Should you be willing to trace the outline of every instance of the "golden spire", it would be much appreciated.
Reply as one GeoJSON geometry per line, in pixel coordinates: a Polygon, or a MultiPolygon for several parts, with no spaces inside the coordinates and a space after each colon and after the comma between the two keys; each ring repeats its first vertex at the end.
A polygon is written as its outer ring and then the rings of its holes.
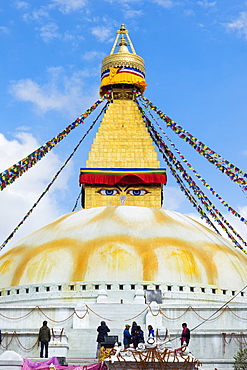
{"type": "Polygon", "coordinates": [[[110,54],[102,62],[102,71],[101,94],[105,91],[111,89],[112,93],[110,103],[98,129],[89,153],[85,168],[81,169],[80,182],[82,186],[82,207],[87,208],[102,206],[115,206],[122,205],[160,208],[162,201],[162,184],[166,183],[166,177],[165,170],[160,168],[160,163],[153,143],[139,109],[135,101],[133,90],[144,91],[146,86],[144,60],[137,55],[123,23],[118,31],[110,54]]]}
{"type": "Polygon", "coordinates": [[[119,87],[119,85],[123,84],[132,91],[134,87],[142,92],[146,89],[145,74],[145,64],[143,58],[137,55],[129,35],[128,30],[125,29],[125,25],[123,23],[117,33],[113,46],[109,55],[103,59],[102,64],[101,74],[101,78],[100,95],[103,95],[110,88],[119,87]],[[116,52],[117,46],[118,50],[116,52]]]}

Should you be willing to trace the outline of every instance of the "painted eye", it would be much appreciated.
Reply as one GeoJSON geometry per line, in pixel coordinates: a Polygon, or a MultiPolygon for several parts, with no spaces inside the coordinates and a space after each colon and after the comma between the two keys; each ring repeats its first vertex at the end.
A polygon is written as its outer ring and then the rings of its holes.
{"type": "Polygon", "coordinates": [[[146,194],[149,193],[148,191],[144,189],[139,189],[141,190],[137,189],[132,189],[130,190],[126,193],[132,195],[137,196],[141,196],[146,194]]]}
{"type": "Polygon", "coordinates": [[[102,189],[98,191],[99,194],[104,195],[105,195],[109,196],[119,194],[118,190],[112,189],[102,189]]]}

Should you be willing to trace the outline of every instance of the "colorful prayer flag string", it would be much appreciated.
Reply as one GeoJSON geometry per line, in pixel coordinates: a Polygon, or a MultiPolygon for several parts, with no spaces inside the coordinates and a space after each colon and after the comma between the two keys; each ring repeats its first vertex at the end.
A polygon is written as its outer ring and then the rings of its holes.
{"type": "Polygon", "coordinates": [[[136,93],[136,97],[141,101],[147,103],[150,108],[158,114],[160,118],[166,122],[167,127],[171,128],[181,139],[185,141],[195,149],[199,154],[204,156],[208,161],[216,166],[220,171],[226,175],[233,181],[237,183],[241,187],[243,191],[247,191],[247,173],[246,173],[230,162],[225,159],[206,145],[180,126],[175,122],[168,116],[160,110],[149,100],[144,96],[137,92],[136,93]]]}
{"type": "MultiPolygon", "coordinates": [[[[162,141],[157,135],[156,137],[157,141],[161,152],[162,152],[162,148],[165,149],[166,158],[169,158],[166,162],[174,175],[174,170],[171,168],[170,163],[173,162],[175,168],[181,172],[182,176],[187,183],[198,198],[205,208],[211,215],[215,220],[227,234],[228,236],[235,245],[247,254],[247,253],[243,248],[236,240],[228,230],[224,223],[228,226],[235,235],[241,240],[243,244],[247,246],[247,244],[244,240],[233,228],[229,223],[215,207],[202,191],[198,188],[191,178],[186,172],[181,165],[167,148],[162,141]]],[[[193,198],[193,204],[199,205],[193,198]]],[[[152,127],[150,131],[155,132],[152,127]]],[[[177,172],[175,178],[178,179],[177,172]]],[[[191,201],[191,197],[188,197],[190,201],[191,201]]],[[[199,214],[202,214],[201,209],[199,214]]],[[[197,209],[198,211],[198,206],[197,209]]],[[[211,224],[212,227],[212,223],[211,224]]]]}
{"type": "Polygon", "coordinates": [[[2,190],[8,185],[12,183],[30,168],[32,167],[48,153],[52,149],[70,133],[74,129],[79,125],[84,123],[84,120],[109,96],[110,92],[107,92],[104,96],[97,101],[79,117],[62,131],[56,136],[17,163],[12,166],[4,171],[5,172],[0,173],[0,190],[2,190]]]}
{"type": "Polygon", "coordinates": [[[70,155],[66,160],[59,170],[55,175],[51,181],[47,186],[38,199],[24,217],[14,229],[8,237],[3,243],[0,247],[0,251],[5,247],[8,242],[12,239],[14,235],[20,227],[26,220],[30,215],[41,200],[48,191],[59,175],[73,156],[74,155],[84,139],[94,126],[97,121],[101,115],[107,108],[109,104],[109,102],[107,102],[101,111],[91,125],[87,131],[82,138],[81,138],[76,146],[70,155]]]}
{"type": "Polygon", "coordinates": [[[247,225],[247,220],[241,215],[224,200],[202,177],[191,165],[187,160],[181,153],[159,124],[154,118],[152,114],[149,109],[148,105],[144,104],[145,107],[149,113],[151,117],[160,130],[172,147],[180,157],[183,162],[188,166],[190,170],[194,173],[198,180],[200,180],[205,187],[224,205],[231,214],[240,219],[240,221],[247,225]]]}
{"type": "MultiPolygon", "coordinates": [[[[151,136],[154,141],[158,147],[159,150],[162,154],[173,175],[176,179],[180,186],[181,190],[183,190],[186,195],[196,209],[201,214],[202,218],[206,218],[204,214],[198,206],[198,204],[194,197],[191,196],[185,191],[183,186],[181,186],[181,180],[176,172],[172,166],[172,163],[179,172],[180,172],[183,178],[188,184],[194,193],[198,198],[205,208],[211,215],[219,225],[226,233],[233,243],[245,253],[247,253],[241,245],[237,241],[229,231],[228,228],[240,239],[243,244],[247,246],[247,244],[244,239],[240,236],[207,197],[196,184],[191,177],[190,177],[181,164],[169,149],[165,143],[163,142],[162,138],[159,134],[154,128],[151,122],[146,115],[144,111],[138,103],[137,103],[144,119],[146,123],[151,136]]],[[[205,221],[215,228],[211,221],[209,222],[207,218],[205,221]]],[[[216,229],[217,233],[219,231],[216,229]]]]}
{"type": "Polygon", "coordinates": [[[220,235],[220,233],[207,215],[190,192],[188,188],[186,186],[183,181],[178,175],[175,169],[169,161],[167,156],[165,154],[161,149],[159,144],[155,137],[152,133],[152,131],[149,131],[152,138],[161,153],[171,172],[180,188],[182,192],[184,192],[186,196],[200,215],[202,219],[205,219],[207,224],[209,224],[216,232],[216,233],[220,235]]]}

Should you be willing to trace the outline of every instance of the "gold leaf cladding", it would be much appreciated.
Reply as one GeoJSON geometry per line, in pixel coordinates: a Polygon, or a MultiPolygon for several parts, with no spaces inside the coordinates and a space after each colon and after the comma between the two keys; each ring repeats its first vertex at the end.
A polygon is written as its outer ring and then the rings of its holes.
{"type": "Polygon", "coordinates": [[[145,74],[145,64],[143,58],[137,55],[129,53],[115,53],[117,54],[110,55],[104,58],[102,62],[102,66],[101,73],[102,73],[111,67],[128,67],[135,68],[139,70],[145,74]]]}

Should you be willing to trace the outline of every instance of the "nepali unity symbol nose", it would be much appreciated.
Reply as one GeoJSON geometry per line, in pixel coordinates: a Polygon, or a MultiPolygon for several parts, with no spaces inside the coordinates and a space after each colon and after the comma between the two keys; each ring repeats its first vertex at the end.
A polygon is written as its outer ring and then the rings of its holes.
{"type": "Polygon", "coordinates": [[[120,197],[121,205],[124,205],[124,203],[126,200],[126,196],[122,195],[120,197]]]}

